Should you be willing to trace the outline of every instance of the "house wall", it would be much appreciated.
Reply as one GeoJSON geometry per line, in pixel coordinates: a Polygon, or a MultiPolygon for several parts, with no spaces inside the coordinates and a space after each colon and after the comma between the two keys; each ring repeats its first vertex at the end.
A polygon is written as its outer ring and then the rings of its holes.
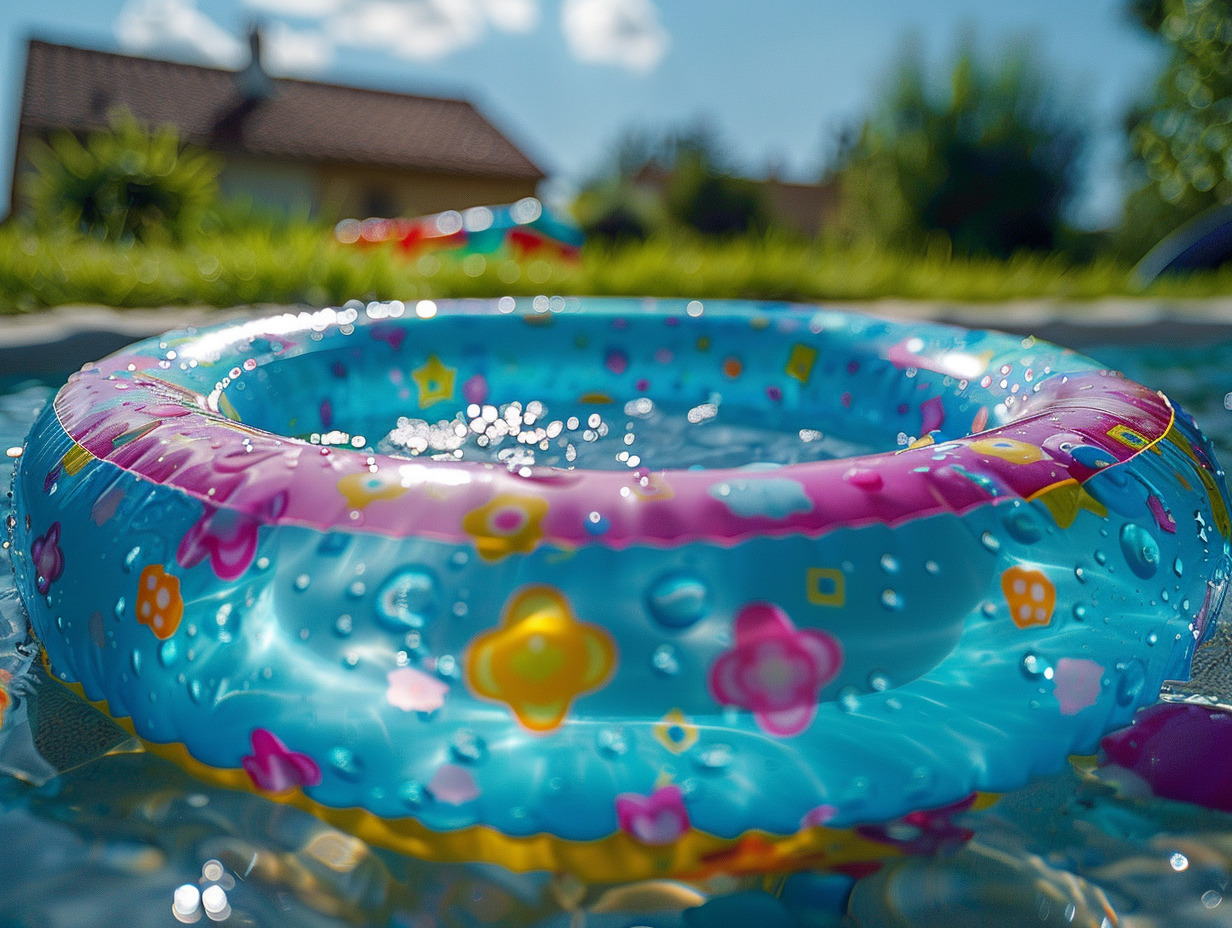
{"type": "Polygon", "coordinates": [[[320,216],[331,219],[382,216],[414,216],[475,206],[509,203],[536,193],[537,183],[534,179],[493,178],[469,175],[405,171],[345,165],[322,165],[317,167],[320,216]]]}

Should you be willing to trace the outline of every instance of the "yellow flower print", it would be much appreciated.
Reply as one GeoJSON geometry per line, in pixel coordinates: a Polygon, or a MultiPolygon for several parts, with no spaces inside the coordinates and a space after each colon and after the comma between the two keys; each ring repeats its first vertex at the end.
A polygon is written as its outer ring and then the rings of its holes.
{"type": "Polygon", "coordinates": [[[395,474],[362,471],[345,475],[338,482],[338,489],[343,494],[351,508],[359,510],[376,501],[396,498],[406,493],[406,488],[401,485],[399,477],[395,474]]]}
{"type": "Polygon", "coordinates": [[[531,553],[542,538],[541,523],[548,510],[547,501],[537,497],[512,494],[500,494],[488,503],[468,513],[462,520],[462,529],[475,538],[478,552],[484,560],[495,561],[514,553],[531,553]]]}
{"type": "Polygon", "coordinates": [[[466,657],[466,679],[471,690],[480,696],[507,704],[521,724],[533,732],[546,732],[561,726],[574,699],[601,687],[611,676],[617,661],[616,647],[610,635],[599,626],[578,621],[567,598],[555,587],[537,584],[520,590],[507,601],[500,626],[475,638],[466,657]]]}
{"type": "Polygon", "coordinates": [[[673,708],[656,723],[653,729],[654,737],[670,751],[676,754],[686,751],[697,742],[699,735],[697,726],[689,722],[679,708],[673,708]]]}
{"type": "Polygon", "coordinates": [[[1038,446],[1017,440],[1005,438],[975,440],[969,444],[970,449],[978,454],[1000,458],[1015,464],[1030,464],[1041,460],[1043,454],[1038,446]]]}
{"type": "Polygon", "coordinates": [[[181,596],[179,578],[165,572],[162,565],[152,564],[145,567],[140,575],[136,606],[137,623],[149,626],[157,638],[166,639],[174,635],[182,619],[184,603],[181,596]]]}

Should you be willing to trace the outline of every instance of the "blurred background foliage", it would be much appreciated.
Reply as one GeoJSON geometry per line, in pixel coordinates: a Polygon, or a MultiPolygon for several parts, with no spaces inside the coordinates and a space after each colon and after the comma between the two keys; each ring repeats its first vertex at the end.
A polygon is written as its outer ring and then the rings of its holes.
{"type": "MultiPolygon", "coordinates": [[[[251,205],[220,200],[215,156],[185,144],[172,127],[142,127],[128,113],[114,113],[109,128],[82,138],[63,133],[39,147],[25,194],[35,206],[32,217],[11,219],[0,230],[0,311],[21,311],[68,302],[97,301],[119,306],[194,303],[306,302],[554,292],[722,296],[815,300],[902,297],[985,300],[1031,297],[1088,298],[1142,291],[1132,267],[1149,248],[1187,221],[1232,202],[1232,0],[1123,0],[1125,15],[1159,42],[1167,57],[1154,85],[1124,119],[1128,156],[1123,222],[1115,229],[1085,230],[1071,225],[1074,199],[1090,140],[1079,94],[1059,83],[1028,41],[988,49],[966,36],[948,62],[929,62],[908,42],[865,120],[849,127],[812,180],[792,184],[748,175],[717,128],[705,122],[667,130],[626,129],[571,203],[571,212],[590,237],[579,261],[521,261],[504,254],[466,264],[447,255],[414,261],[392,249],[343,247],[320,220],[255,214],[251,205]],[[813,196],[820,220],[811,231],[785,221],[782,193],[813,196]]],[[[1201,296],[1232,293],[1231,265],[1219,274],[1157,282],[1152,292],[1201,296]]]]}
{"type": "Polygon", "coordinates": [[[880,105],[858,131],[853,144],[842,155],[836,169],[841,191],[839,229],[849,234],[906,249],[918,249],[930,242],[966,255],[986,254],[1004,259],[1021,250],[1043,252],[1056,250],[1065,237],[1066,212],[1074,196],[1081,155],[1087,142],[1079,114],[1069,111],[1028,45],[1016,45],[997,54],[979,56],[972,39],[964,40],[947,79],[940,87],[913,45],[906,48],[880,105]]]}
{"type": "Polygon", "coordinates": [[[66,130],[55,134],[47,141],[36,140],[32,157],[36,170],[30,175],[24,192],[32,204],[36,223],[45,231],[74,232],[111,243],[171,241],[182,242],[201,232],[219,213],[218,175],[221,165],[216,157],[202,149],[186,146],[174,126],[144,127],[125,109],[110,113],[108,130],[91,133],[83,140],[66,130]]]}
{"type": "Polygon", "coordinates": [[[1161,237],[1185,221],[1212,208],[1232,202],[1232,0],[1130,0],[1130,17],[1167,47],[1169,56],[1150,97],[1144,100],[1128,115],[1127,124],[1133,155],[1125,214],[1119,233],[1119,245],[1128,256],[1139,257],[1161,237]]]}

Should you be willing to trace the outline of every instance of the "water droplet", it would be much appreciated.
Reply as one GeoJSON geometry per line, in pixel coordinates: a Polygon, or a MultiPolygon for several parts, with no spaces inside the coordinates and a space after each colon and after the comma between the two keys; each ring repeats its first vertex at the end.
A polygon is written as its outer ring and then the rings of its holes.
{"type": "Polygon", "coordinates": [[[1169,864],[1175,871],[1180,872],[1186,870],[1189,865],[1189,860],[1185,855],[1179,852],[1174,852],[1169,859],[1169,864]]]}
{"type": "Polygon", "coordinates": [[[205,688],[199,680],[195,679],[188,682],[188,690],[190,697],[194,703],[201,703],[205,696],[205,688]]]}
{"type": "Polygon", "coordinates": [[[1074,605],[1072,612],[1073,618],[1077,621],[1084,621],[1088,614],[1088,608],[1083,604],[1079,603],[1074,605]]]}
{"type": "Polygon", "coordinates": [[[1008,534],[1017,541],[1024,544],[1032,544],[1040,540],[1044,534],[1043,527],[1026,506],[1017,506],[1003,516],[1002,522],[1008,534]]]}
{"type": "Polygon", "coordinates": [[[311,580],[310,576],[306,573],[300,575],[295,579],[294,584],[295,589],[300,592],[304,591],[309,587],[311,580]]]}
{"type": "Polygon", "coordinates": [[[451,741],[451,752],[457,760],[469,763],[480,763],[487,755],[487,746],[484,740],[472,731],[468,729],[461,729],[455,733],[451,741]]]}
{"type": "Polygon", "coordinates": [[[117,598],[114,609],[114,614],[117,619],[122,619],[125,611],[126,603],[126,599],[122,596],[117,598]]]}
{"type": "Polygon", "coordinates": [[[995,553],[999,551],[1001,546],[1000,540],[992,533],[986,531],[981,536],[981,544],[989,551],[995,553]]]}
{"type": "Polygon", "coordinates": [[[1120,675],[1116,689],[1116,702],[1123,706],[1128,706],[1137,701],[1141,694],[1146,680],[1146,668],[1140,660],[1135,659],[1128,662],[1120,662],[1116,664],[1116,669],[1120,675]]]}
{"type": "Polygon", "coordinates": [[[350,749],[340,746],[331,749],[328,756],[331,769],[341,778],[349,782],[357,782],[364,776],[364,764],[350,749]]]}
{"type": "Polygon", "coordinates": [[[353,632],[353,619],[351,615],[347,614],[343,614],[336,619],[333,628],[334,633],[339,637],[347,637],[353,632]]]}
{"type": "Polygon", "coordinates": [[[172,667],[176,662],[178,658],[178,651],[176,643],[174,639],[168,639],[162,643],[159,649],[158,656],[159,661],[162,666],[168,668],[172,667]]]}
{"type": "Polygon", "coordinates": [[[935,576],[939,574],[941,570],[940,565],[935,561],[927,560],[924,565],[925,571],[929,574],[935,576]]]}
{"type": "Polygon", "coordinates": [[[980,605],[981,612],[986,619],[993,619],[996,615],[996,606],[992,603],[986,601],[980,605]]]}
{"type": "Polygon", "coordinates": [[[849,685],[844,687],[839,691],[838,698],[838,704],[840,709],[845,712],[851,712],[856,711],[859,707],[859,699],[860,697],[859,690],[854,686],[849,685]]]}
{"type": "Polygon", "coordinates": [[[878,671],[873,671],[868,678],[868,684],[871,690],[875,692],[883,692],[889,689],[891,684],[889,677],[884,672],[878,671]]]}
{"type": "Polygon", "coordinates": [[[880,560],[880,564],[883,570],[887,573],[894,574],[898,573],[900,566],[898,560],[888,553],[883,555],[880,560]]]}
{"type": "Polygon", "coordinates": [[[1086,582],[1085,572],[1082,566],[1076,566],[1074,572],[1075,577],[1081,584],[1086,582]]]}
{"type": "Polygon", "coordinates": [[[1031,680],[1052,679],[1053,675],[1053,667],[1049,661],[1034,652],[1028,651],[1021,660],[1020,666],[1024,676],[1031,680]]]}
{"type": "Polygon", "coordinates": [[[1173,566],[1173,573],[1179,578],[1183,576],[1184,568],[1181,558],[1177,557],[1174,561],[1173,566]]]}
{"type": "Polygon", "coordinates": [[[1107,561],[1107,556],[1105,552],[1099,549],[1094,552],[1094,558],[1097,563],[1101,565],[1106,565],[1107,561]]]}
{"type": "Polygon", "coordinates": [[[131,573],[137,560],[141,555],[141,546],[135,546],[127,552],[124,558],[123,565],[125,572],[131,573]]]}
{"type": "Polygon", "coordinates": [[[693,755],[695,766],[705,770],[722,770],[730,765],[734,757],[732,748],[726,744],[720,743],[706,746],[693,755]]]}
{"type": "Polygon", "coordinates": [[[1156,631],[1152,630],[1146,637],[1146,642],[1148,646],[1153,646],[1158,643],[1159,637],[1156,631]]]}
{"type": "Polygon", "coordinates": [[[691,575],[679,573],[669,573],[656,580],[649,589],[646,602],[649,613],[661,625],[676,629],[689,627],[704,617],[709,612],[708,590],[700,580],[691,575]]]}
{"type": "Polygon", "coordinates": [[[376,596],[376,610],[378,618],[385,627],[400,631],[409,628],[420,628],[435,617],[437,609],[437,583],[432,573],[422,568],[407,568],[397,572],[382,585],[376,596]]]}
{"type": "Polygon", "coordinates": [[[1157,543],[1148,531],[1135,523],[1126,523],[1120,531],[1120,543],[1122,552],[1129,567],[1138,577],[1146,579],[1154,575],[1160,563],[1160,550],[1157,543]]]}
{"type": "Polygon", "coordinates": [[[366,592],[366,585],[363,581],[357,580],[349,585],[347,592],[350,597],[356,599],[362,598],[366,592]]]}
{"type": "Polygon", "coordinates": [[[414,781],[404,781],[397,791],[400,799],[408,808],[418,809],[428,802],[430,798],[428,792],[421,783],[414,781]]]}
{"type": "Polygon", "coordinates": [[[460,549],[453,552],[449,559],[449,566],[458,569],[466,566],[470,558],[468,551],[460,549]]]}
{"type": "Polygon", "coordinates": [[[661,674],[668,676],[676,675],[680,670],[680,664],[675,648],[669,644],[662,644],[655,649],[652,656],[651,663],[655,670],[661,674]]]}
{"type": "Polygon", "coordinates": [[[435,669],[438,676],[447,679],[452,679],[458,676],[459,671],[456,659],[451,655],[446,654],[437,658],[435,669]]]}
{"type": "Polygon", "coordinates": [[[135,676],[140,676],[142,667],[143,659],[140,651],[134,649],[131,653],[130,663],[135,676]]]}
{"type": "Polygon", "coordinates": [[[884,608],[895,611],[901,609],[903,605],[903,601],[897,592],[891,589],[887,589],[882,592],[880,600],[884,608]]]}
{"type": "Polygon", "coordinates": [[[628,740],[623,730],[615,727],[604,727],[599,730],[596,737],[596,745],[600,752],[614,758],[623,756],[628,750],[628,740]]]}
{"type": "Polygon", "coordinates": [[[1204,907],[1208,909],[1213,909],[1220,905],[1223,899],[1222,894],[1215,890],[1207,890],[1201,897],[1201,901],[1204,907]]]}

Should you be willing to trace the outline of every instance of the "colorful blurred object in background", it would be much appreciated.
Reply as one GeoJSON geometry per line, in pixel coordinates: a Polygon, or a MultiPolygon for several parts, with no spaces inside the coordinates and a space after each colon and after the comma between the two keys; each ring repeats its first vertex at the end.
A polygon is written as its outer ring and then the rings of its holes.
{"type": "Polygon", "coordinates": [[[451,251],[460,254],[490,254],[507,251],[513,258],[548,257],[576,259],[584,240],[581,230],[547,210],[537,198],[526,197],[510,205],[473,207],[460,212],[455,210],[413,218],[392,218],[344,219],[335,226],[335,236],[340,243],[365,245],[395,243],[411,257],[439,251],[451,251]]]}

